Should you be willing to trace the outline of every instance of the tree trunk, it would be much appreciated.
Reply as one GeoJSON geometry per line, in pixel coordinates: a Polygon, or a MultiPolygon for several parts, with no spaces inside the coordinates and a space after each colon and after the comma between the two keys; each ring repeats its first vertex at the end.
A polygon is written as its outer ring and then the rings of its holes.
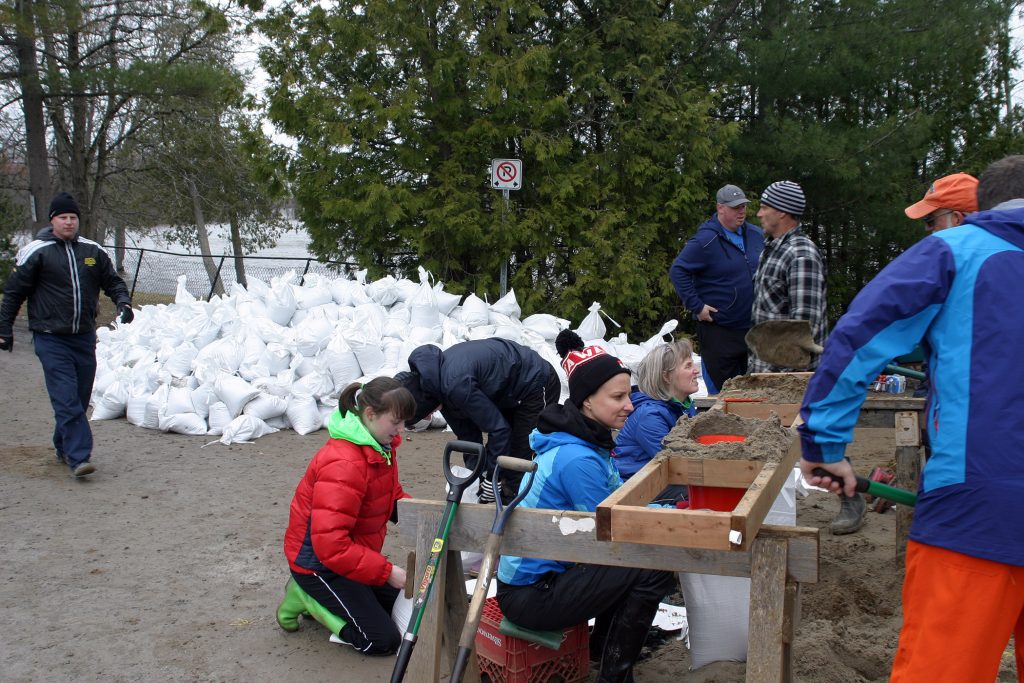
{"type": "Polygon", "coordinates": [[[229,218],[231,238],[232,250],[234,257],[234,263],[236,275],[236,281],[244,287],[248,287],[245,273],[244,256],[242,252],[241,229],[238,213],[236,211],[232,211],[229,218]]]}
{"type": "Polygon", "coordinates": [[[48,203],[51,196],[42,89],[40,84],[35,46],[35,20],[32,0],[17,0],[17,9],[21,22],[15,39],[19,68],[19,80],[21,86],[25,123],[29,184],[33,213],[33,227],[38,228],[48,223],[48,203]]]}
{"type": "Polygon", "coordinates": [[[125,272],[124,266],[126,234],[124,226],[119,224],[114,230],[115,262],[115,268],[117,273],[124,276],[125,272]]]}
{"type": "Polygon", "coordinates": [[[212,256],[204,214],[201,203],[201,199],[193,179],[189,177],[186,181],[192,202],[194,216],[200,247],[208,277],[215,294],[223,296],[224,292],[223,285],[219,276],[217,267],[212,256]]]}

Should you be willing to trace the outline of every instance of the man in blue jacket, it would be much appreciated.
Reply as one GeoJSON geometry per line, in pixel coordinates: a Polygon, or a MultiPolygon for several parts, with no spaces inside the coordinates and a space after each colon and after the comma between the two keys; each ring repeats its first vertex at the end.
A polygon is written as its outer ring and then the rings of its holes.
{"type": "Polygon", "coordinates": [[[926,353],[932,381],[927,402],[926,425],[933,452],[924,468],[907,549],[902,629],[890,681],[994,681],[1011,632],[1017,644],[1017,669],[1024,670],[1024,502],[1024,365],[1019,358],[1019,340],[1024,338],[1024,301],[1018,289],[1024,280],[1024,156],[1010,156],[989,166],[979,179],[978,196],[980,212],[969,215],[963,225],[931,234],[891,262],[859,293],[835,327],[802,402],[800,434],[803,454],[800,468],[812,484],[820,484],[849,495],[854,491],[854,471],[844,458],[868,384],[892,357],[909,352],[920,341],[926,353]],[[824,468],[830,476],[813,475],[815,467],[824,468]]]}
{"type": "Polygon", "coordinates": [[[670,278],[681,301],[697,321],[697,339],[704,368],[704,378],[710,393],[716,393],[727,379],[747,373],[748,351],[744,338],[751,325],[751,312],[754,298],[753,279],[764,244],[762,229],[746,220],[747,198],[741,189],[734,185],[725,185],[716,193],[716,213],[701,226],[680,252],[670,268],[670,278]]]}
{"type": "Polygon", "coordinates": [[[417,347],[409,356],[410,371],[395,376],[413,395],[417,404],[416,413],[408,424],[414,424],[439,409],[458,439],[483,444],[483,432],[488,434],[479,498],[480,502],[491,503],[504,488],[507,497],[517,492],[522,473],[508,472],[503,474],[504,482],[491,483],[498,456],[507,455],[531,461],[533,457],[528,435],[536,427],[538,415],[545,406],[559,401],[561,385],[554,367],[532,349],[505,339],[494,338],[461,342],[443,351],[433,344],[417,347]]]}
{"type": "Polygon", "coordinates": [[[102,246],[78,235],[79,207],[71,195],[59,192],[52,200],[49,213],[50,225],[39,232],[35,239],[18,252],[15,267],[6,284],[0,315],[0,350],[13,351],[13,323],[23,302],[28,299],[29,328],[33,331],[33,345],[43,367],[45,382],[55,417],[53,440],[57,459],[66,464],[77,478],[95,472],[95,465],[90,462],[93,440],[86,413],[90,400],[96,369],[96,315],[100,290],[106,293],[117,307],[123,323],[131,322],[134,316],[128,290],[102,246]]]}

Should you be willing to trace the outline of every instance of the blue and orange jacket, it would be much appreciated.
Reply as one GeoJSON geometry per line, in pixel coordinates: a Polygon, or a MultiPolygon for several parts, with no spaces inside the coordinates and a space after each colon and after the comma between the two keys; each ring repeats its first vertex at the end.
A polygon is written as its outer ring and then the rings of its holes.
{"type": "Polygon", "coordinates": [[[1006,564],[1024,567],[1024,363],[1019,358],[1020,341],[1024,338],[1024,297],[1016,290],[1024,281],[1024,200],[1013,200],[994,209],[970,215],[966,224],[926,237],[888,265],[858,294],[830,336],[819,367],[808,386],[801,409],[804,424],[799,428],[804,458],[814,462],[840,461],[851,438],[868,384],[893,357],[910,352],[921,340],[931,369],[926,421],[933,454],[924,467],[910,538],[915,541],[1006,564]]]}

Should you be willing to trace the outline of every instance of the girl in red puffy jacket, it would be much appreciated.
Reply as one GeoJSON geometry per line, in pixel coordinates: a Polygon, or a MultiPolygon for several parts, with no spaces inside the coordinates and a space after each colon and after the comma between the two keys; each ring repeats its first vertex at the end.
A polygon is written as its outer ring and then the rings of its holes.
{"type": "Polygon", "coordinates": [[[287,630],[296,630],[298,613],[307,612],[336,632],[337,636],[361,652],[382,655],[397,652],[402,637],[390,617],[391,609],[406,580],[406,572],[381,554],[388,520],[397,521],[396,501],[407,496],[399,483],[396,455],[405,421],[412,417],[416,405],[412,395],[391,377],[379,377],[363,385],[353,383],[339,397],[339,408],[330,416],[327,426],[331,438],[313,458],[297,488],[291,504],[289,524],[283,541],[293,580],[289,581],[285,598],[278,610],[278,623],[287,630]]]}

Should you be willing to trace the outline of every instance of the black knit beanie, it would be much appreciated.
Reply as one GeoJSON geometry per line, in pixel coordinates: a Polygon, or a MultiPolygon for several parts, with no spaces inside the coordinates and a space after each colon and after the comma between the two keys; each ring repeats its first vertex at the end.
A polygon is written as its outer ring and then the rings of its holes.
{"type": "Polygon", "coordinates": [[[616,375],[621,373],[630,374],[630,370],[623,365],[619,359],[609,354],[601,346],[590,346],[579,351],[569,350],[561,363],[568,376],[569,393],[569,401],[578,408],[582,407],[585,400],[599,389],[603,384],[616,375]]]}
{"type": "Polygon", "coordinates": [[[72,213],[80,217],[80,210],[74,198],[69,194],[65,192],[60,192],[52,200],[50,204],[49,215],[50,221],[56,216],[68,213],[72,213]]]}

